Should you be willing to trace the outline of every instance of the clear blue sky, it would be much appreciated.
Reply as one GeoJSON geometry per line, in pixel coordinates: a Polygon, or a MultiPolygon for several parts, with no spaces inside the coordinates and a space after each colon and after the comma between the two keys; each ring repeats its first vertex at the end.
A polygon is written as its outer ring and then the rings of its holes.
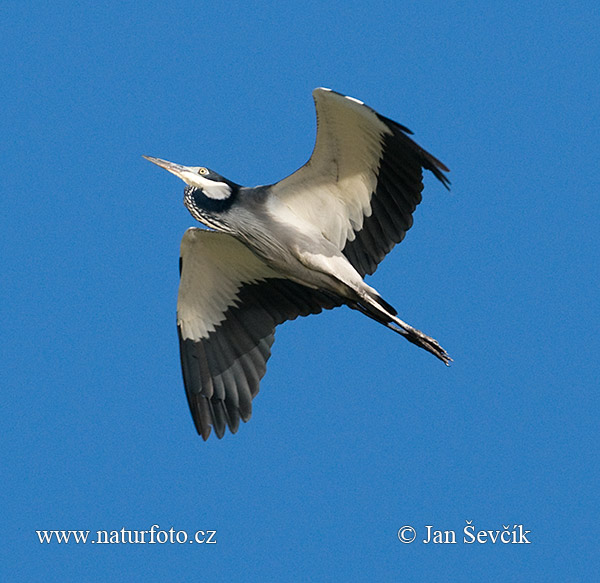
{"type": "Polygon", "coordinates": [[[2,550],[6,581],[427,581],[585,581],[597,577],[598,463],[599,243],[600,138],[599,11],[597,2],[333,2],[5,3],[1,10],[1,183],[2,469],[2,550]],[[182,183],[141,158],[143,153],[191,165],[206,165],[240,183],[250,185],[277,181],[302,165],[312,150],[315,128],[311,89],[323,85],[356,97],[415,131],[416,139],[451,168],[452,194],[429,177],[413,228],[370,280],[405,320],[436,337],[456,361],[451,368],[347,308],[281,326],[251,420],[235,435],[204,443],[194,431],[181,380],[175,322],[179,243],[185,229],[195,223],[182,205],[182,183]],[[154,524],[177,531],[217,530],[217,544],[39,544],[35,530],[148,530],[154,524]],[[532,544],[462,543],[467,519],[480,531],[524,524],[532,544]],[[457,532],[457,545],[425,544],[426,526],[457,532]],[[396,534],[406,524],[417,529],[417,541],[402,545],[396,534]]]}

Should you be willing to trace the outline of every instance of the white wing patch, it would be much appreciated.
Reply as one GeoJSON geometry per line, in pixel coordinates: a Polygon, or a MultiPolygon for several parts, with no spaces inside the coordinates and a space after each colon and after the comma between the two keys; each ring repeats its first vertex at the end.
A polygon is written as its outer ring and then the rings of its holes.
{"type": "Polygon", "coordinates": [[[348,240],[354,240],[354,231],[361,229],[364,218],[371,215],[370,199],[377,183],[377,175],[383,151],[383,138],[392,132],[377,116],[375,112],[358,100],[340,95],[327,89],[319,88],[313,92],[317,114],[317,136],[315,148],[309,161],[296,172],[274,186],[273,193],[299,219],[314,226],[341,251],[348,240]]]}
{"type": "Polygon", "coordinates": [[[345,98],[361,105],[364,105],[364,101],[363,103],[362,101],[350,96],[345,96],[345,98]]]}
{"type": "Polygon", "coordinates": [[[224,318],[228,307],[237,305],[237,294],[244,284],[277,277],[277,273],[268,267],[246,247],[230,235],[190,227],[185,233],[181,245],[182,273],[178,295],[177,320],[183,339],[195,339],[206,338],[224,318]]]}

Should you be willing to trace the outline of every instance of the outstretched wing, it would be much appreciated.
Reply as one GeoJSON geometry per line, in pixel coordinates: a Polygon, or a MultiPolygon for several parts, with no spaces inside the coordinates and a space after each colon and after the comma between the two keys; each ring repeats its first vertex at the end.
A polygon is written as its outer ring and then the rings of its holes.
{"type": "Polygon", "coordinates": [[[337,306],[340,302],[324,294],[287,280],[267,266],[244,245],[229,235],[191,227],[184,235],[181,246],[181,277],[178,297],[177,316],[183,378],[189,405],[198,432],[206,441],[213,426],[219,439],[223,436],[227,425],[234,434],[238,430],[240,418],[246,422],[251,416],[253,397],[257,394],[274,339],[275,327],[280,323],[337,306]]]}
{"type": "Polygon", "coordinates": [[[449,169],[409,138],[410,130],[379,114],[361,102],[324,88],[313,90],[317,117],[317,136],[314,150],[308,162],[296,172],[273,186],[273,194],[301,219],[319,227],[323,235],[338,247],[361,275],[372,274],[380,262],[396,243],[401,241],[412,224],[412,214],[421,200],[423,169],[429,170],[448,188],[449,182],[443,172],[449,169]]]}

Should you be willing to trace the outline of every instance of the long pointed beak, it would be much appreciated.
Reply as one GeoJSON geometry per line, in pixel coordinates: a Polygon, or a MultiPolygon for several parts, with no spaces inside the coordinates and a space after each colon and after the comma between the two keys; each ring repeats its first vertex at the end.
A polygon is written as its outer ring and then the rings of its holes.
{"type": "Polygon", "coordinates": [[[183,180],[187,183],[185,175],[194,174],[193,170],[185,166],[173,163],[168,161],[153,157],[149,156],[142,156],[142,157],[175,175],[179,178],[183,180]]]}

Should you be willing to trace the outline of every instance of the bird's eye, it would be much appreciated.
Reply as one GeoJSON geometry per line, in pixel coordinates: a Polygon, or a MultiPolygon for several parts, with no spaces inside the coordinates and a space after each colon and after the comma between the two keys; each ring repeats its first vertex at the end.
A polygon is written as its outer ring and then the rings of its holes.
{"type": "Polygon", "coordinates": [[[204,167],[200,167],[198,171],[198,174],[203,175],[207,175],[208,173],[208,169],[204,167]]]}

